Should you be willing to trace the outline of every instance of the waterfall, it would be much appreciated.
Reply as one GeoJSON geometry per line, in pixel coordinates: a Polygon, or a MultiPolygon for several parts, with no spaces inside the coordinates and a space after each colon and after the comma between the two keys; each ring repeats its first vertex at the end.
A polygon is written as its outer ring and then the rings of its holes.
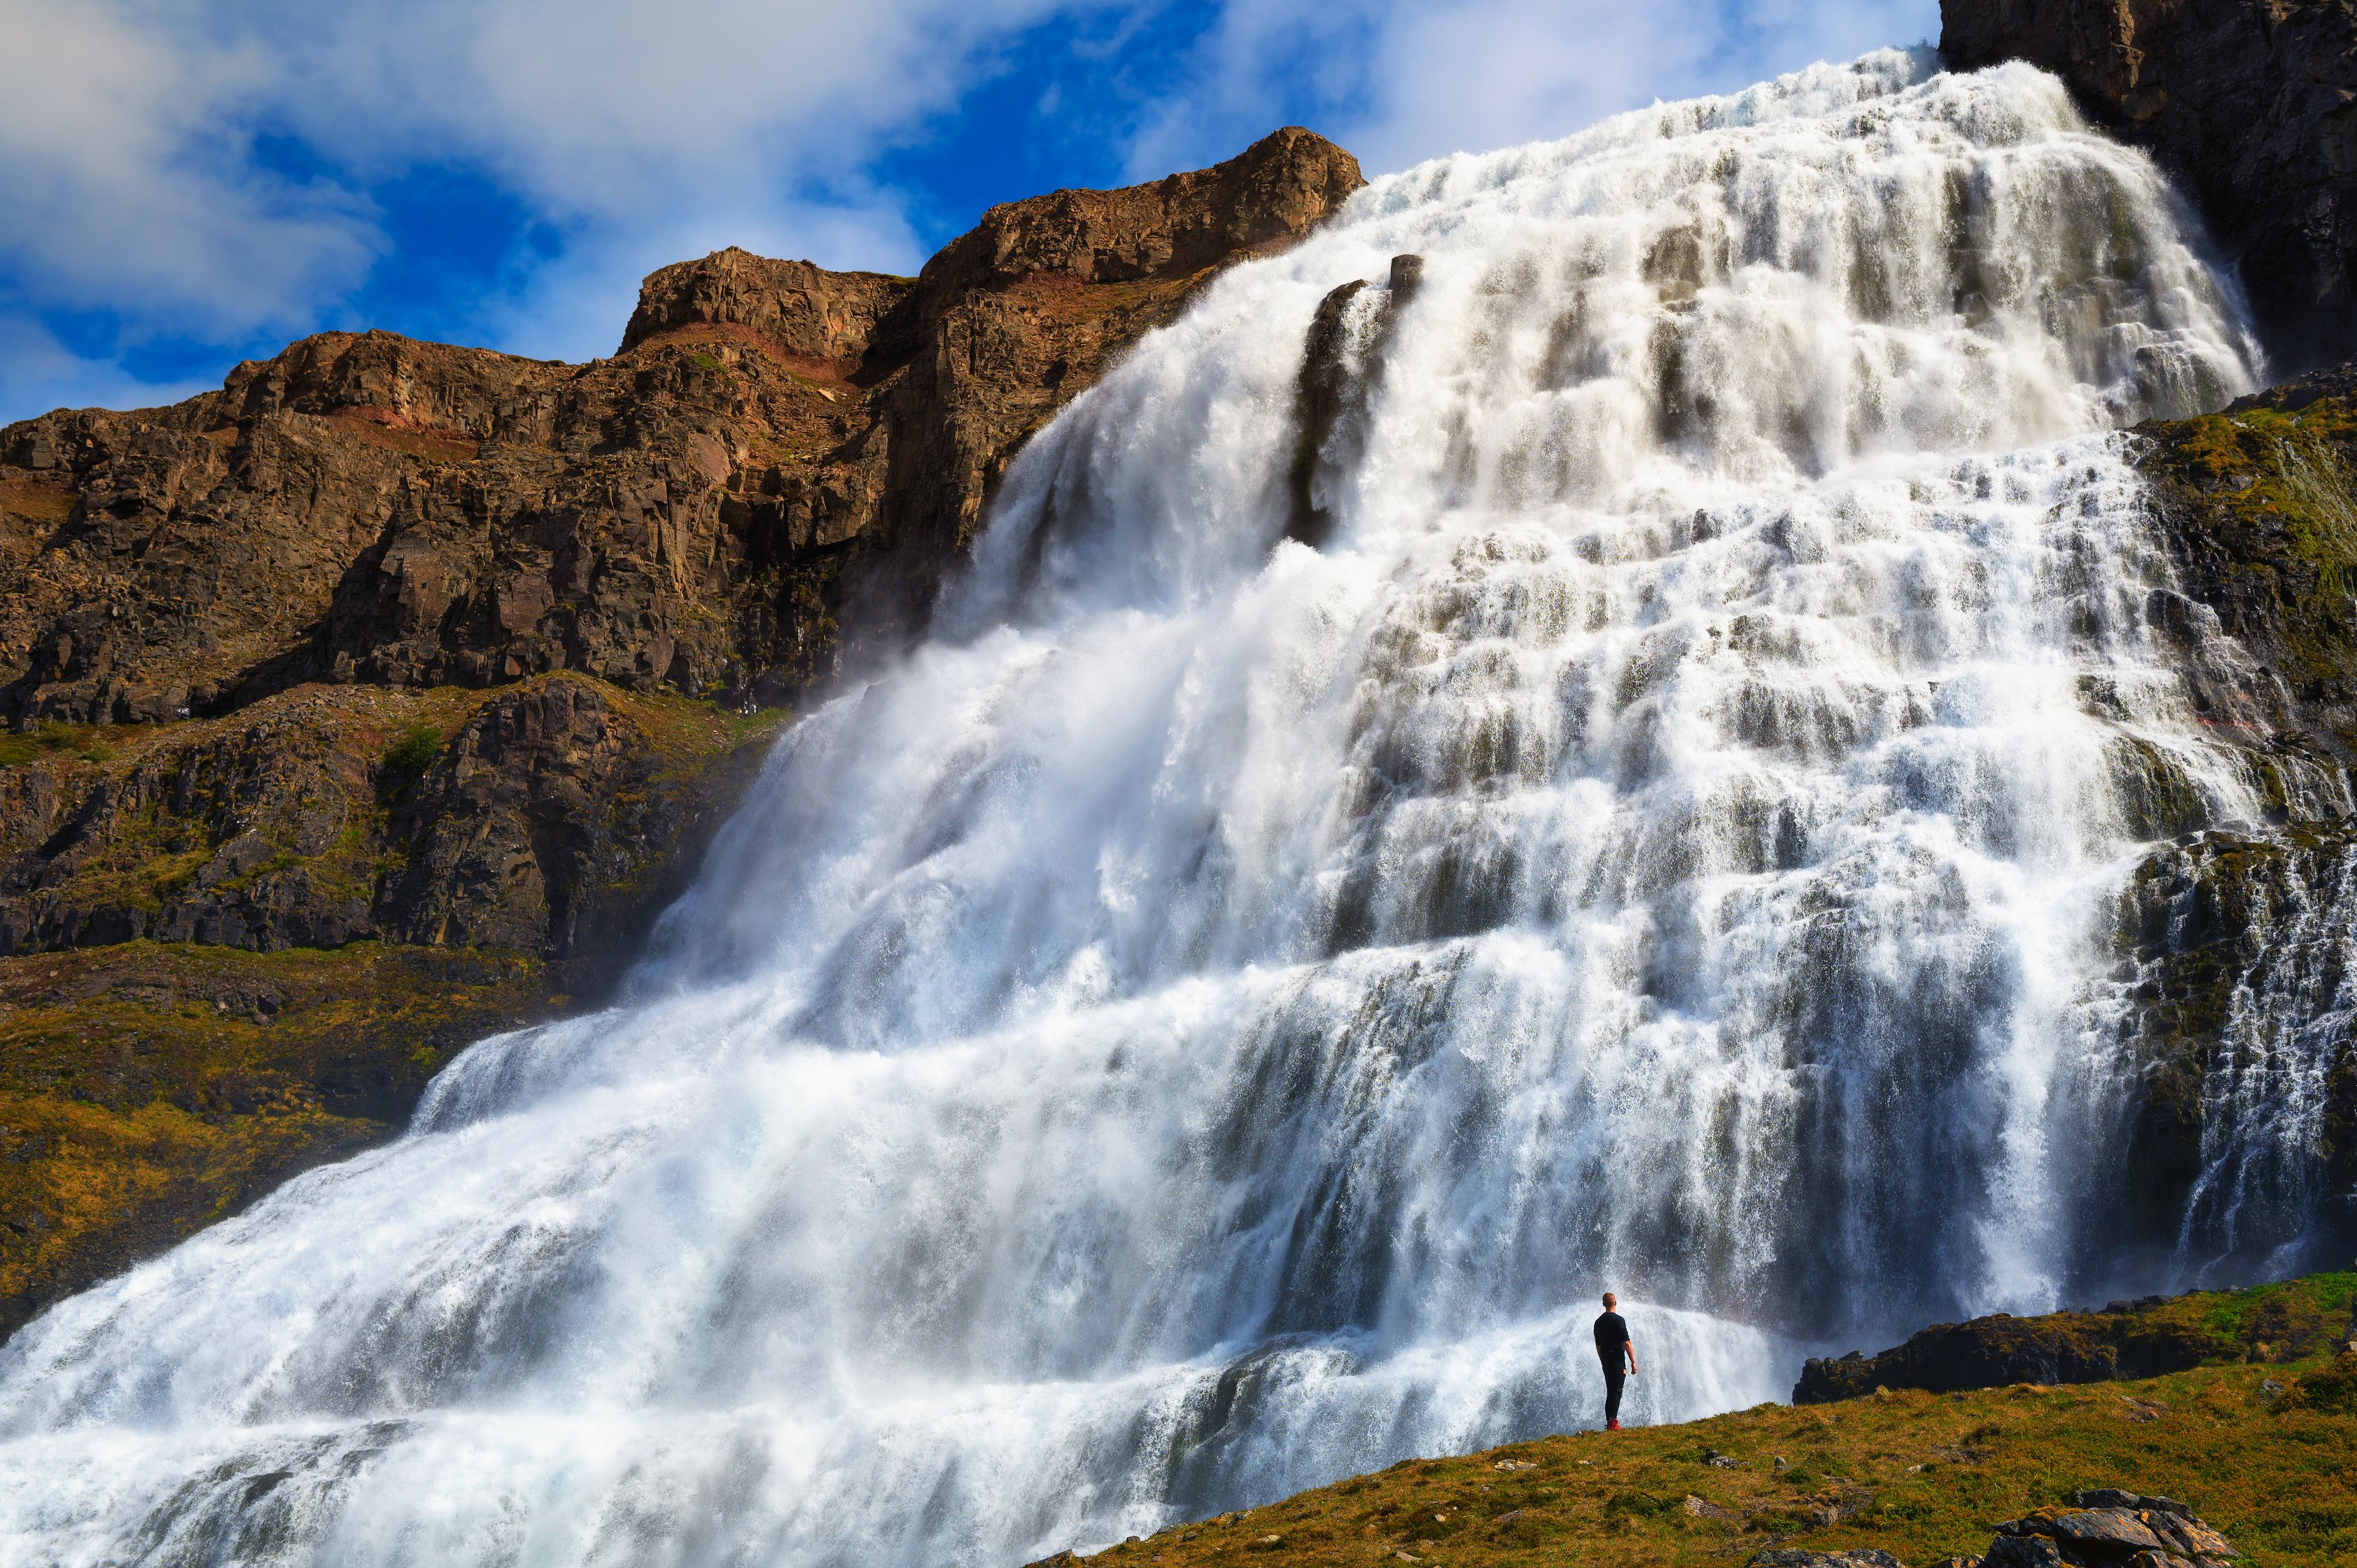
{"type": "Polygon", "coordinates": [[[1620,1292],[1644,1360],[1630,1410],[1660,1422],[1782,1396],[1804,1355],[1971,1312],[2050,1308],[2112,1257],[2098,1187],[2106,926],[2137,857],[2186,825],[2265,817],[2249,768],[2197,727],[2145,607],[2169,570],[2148,529],[2125,425],[2216,405],[2254,381],[2255,350],[2149,160],[2088,131],[2055,80],[2021,66],[1948,77],[1925,52],[1886,51],[1716,99],[1653,107],[1555,143],[1445,159],[1378,181],[1291,252],[1232,268],[1027,446],[930,644],[793,726],[616,1009],[477,1044],[442,1074],[400,1142],[301,1178],[167,1255],[54,1308],[0,1350],[0,1563],[1009,1564],[1426,1455],[1596,1423],[1602,1397],[1586,1336],[1601,1289],[1620,1292]]]}

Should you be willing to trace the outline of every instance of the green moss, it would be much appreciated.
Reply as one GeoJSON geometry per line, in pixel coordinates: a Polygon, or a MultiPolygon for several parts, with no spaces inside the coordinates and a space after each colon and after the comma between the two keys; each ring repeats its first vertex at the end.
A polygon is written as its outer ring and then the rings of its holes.
{"type": "Polygon", "coordinates": [[[2222,1293],[2207,1308],[2201,1320],[2204,1327],[2230,1340],[2250,1345],[2298,1336],[2310,1339],[2329,1332],[2357,1309],[2357,1272],[2337,1272],[2222,1293]]]}
{"type": "Polygon", "coordinates": [[[513,954],[357,944],[339,950],[255,953],[232,949],[146,942],[0,961],[0,1333],[49,1300],[90,1283],[223,1216],[296,1171],[388,1137],[424,1084],[458,1047],[484,1035],[562,1010],[537,961],[513,954]]]}
{"type": "Polygon", "coordinates": [[[2352,450],[2357,446],[2357,401],[2323,399],[2296,413],[2264,408],[2191,419],[2149,427],[2161,449],[2163,468],[2204,495],[2229,526],[2220,538],[2234,559],[2226,577],[2246,583],[2282,607],[2284,648],[2297,668],[2285,671],[2299,681],[2336,677],[2347,671],[2357,650],[2357,504],[2352,501],[2352,450]]]}
{"type": "Polygon", "coordinates": [[[18,766],[46,757],[72,754],[91,761],[104,761],[112,758],[113,750],[99,738],[103,732],[101,726],[70,725],[52,721],[41,724],[29,733],[0,736],[0,767],[18,766]]]}
{"type": "Polygon", "coordinates": [[[387,747],[382,758],[382,766],[392,774],[412,780],[421,778],[439,753],[445,739],[444,733],[436,726],[425,721],[414,721],[404,726],[387,747]]]}
{"type": "MultiPolygon", "coordinates": [[[[2315,1412],[2357,1416],[2357,1351],[2342,1353],[2328,1364],[2298,1379],[2292,1396],[2299,1407],[2315,1412]]],[[[2342,1509],[2335,1518],[2336,1524],[2343,1520],[2357,1520],[2357,1509],[2342,1509]]]]}

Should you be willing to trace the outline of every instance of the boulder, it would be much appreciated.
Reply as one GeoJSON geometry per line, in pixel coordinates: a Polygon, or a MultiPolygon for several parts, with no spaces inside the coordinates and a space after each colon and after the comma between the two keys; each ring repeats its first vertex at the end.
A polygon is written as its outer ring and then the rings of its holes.
{"type": "Polygon", "coordinates": [[[2192,1515],[2186,1504],[2107,1489],[2072,1494],[2068,1507],[2049,1507],[1996,1526],[1998,1533],[1981,1561],[1985,1568],[2222,1568],[2241,1554],[2222,1535],[2192,1515]]]}
{"type": "Polygon", "coordinates": [[[1807,1360],[1792,1399],[1798,1404],[1859,1397],[1880,1388],[1909,1388],[1938,1392],[2022,1383],[2063,1384],[2149,1377],[2189,1368],[2228,1352],[2230,1348],[2204,1334],[2144,1313],[2061,1313],[2026,1319],[2002,1314],[1924,1328],[1899,1346],[1869,1357],[1860,1353],[1807,1360]]]}

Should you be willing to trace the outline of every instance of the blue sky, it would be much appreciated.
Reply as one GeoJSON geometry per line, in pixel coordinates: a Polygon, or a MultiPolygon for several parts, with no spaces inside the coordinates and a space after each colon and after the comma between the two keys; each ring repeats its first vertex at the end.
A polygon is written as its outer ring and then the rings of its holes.
{"type": "Polygon", "coordinates": [[[1218,161],[1278,124],[1304,124],[1344,144],[1373,174],[1450,152],[1557,136],[1629,106],[1736,87],[1806,63],[1936,35],[1937,0],[1191,0],[1123,5],[1103,0],[0,0],[0,422],[62,404],[145,405],[182,397],[308,330],[370,327],[571,360],[611,351],[645,272],[730,243],[834,266],[910,272],[993,202],[1065,186],[1110,186],[1218,161]]]}

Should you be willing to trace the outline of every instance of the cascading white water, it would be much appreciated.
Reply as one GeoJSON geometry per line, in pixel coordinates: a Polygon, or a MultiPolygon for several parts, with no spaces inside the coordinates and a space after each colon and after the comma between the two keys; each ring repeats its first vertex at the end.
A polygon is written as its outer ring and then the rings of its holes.
{"type": "Polygon", "coordinates": [[[1960,79],[1890,51],[1717,99],[1633,113],[1561,143],[1442,161],[1378,182],[1291,253],[1234,269],[1029,446],[933,644],[793,728],[621,1009],[478,1045],[439,1079],[404,1141],[305,1178],[149,1265],[57,1307],[0,1351],[0,1563],[1006,1564],[1388,1463],[1596,1420],[1586,1327],[1600,1288],[1620,1289],[1646,1356],[1633,1410],[1663,1420],[1781,1395],[1813,1333],[1888,1334],[1965,1310],[2044,1307],[2103,1240],[2077,1215],[2090,942],[2167,783],[2219,822],[2259,814],[2237,763],[2198,738],[2139,618],[2158,561],[2116,425],[2215,403],[2250,383],[2251,351],[2148,162],[2085,131],[2055,81],[2018,66],[1960,79]],[[1422,282],[1338,299],[1322,449],[1298,455],[1305,338],[1330,290],[1421,254],[1422,282]]]}

